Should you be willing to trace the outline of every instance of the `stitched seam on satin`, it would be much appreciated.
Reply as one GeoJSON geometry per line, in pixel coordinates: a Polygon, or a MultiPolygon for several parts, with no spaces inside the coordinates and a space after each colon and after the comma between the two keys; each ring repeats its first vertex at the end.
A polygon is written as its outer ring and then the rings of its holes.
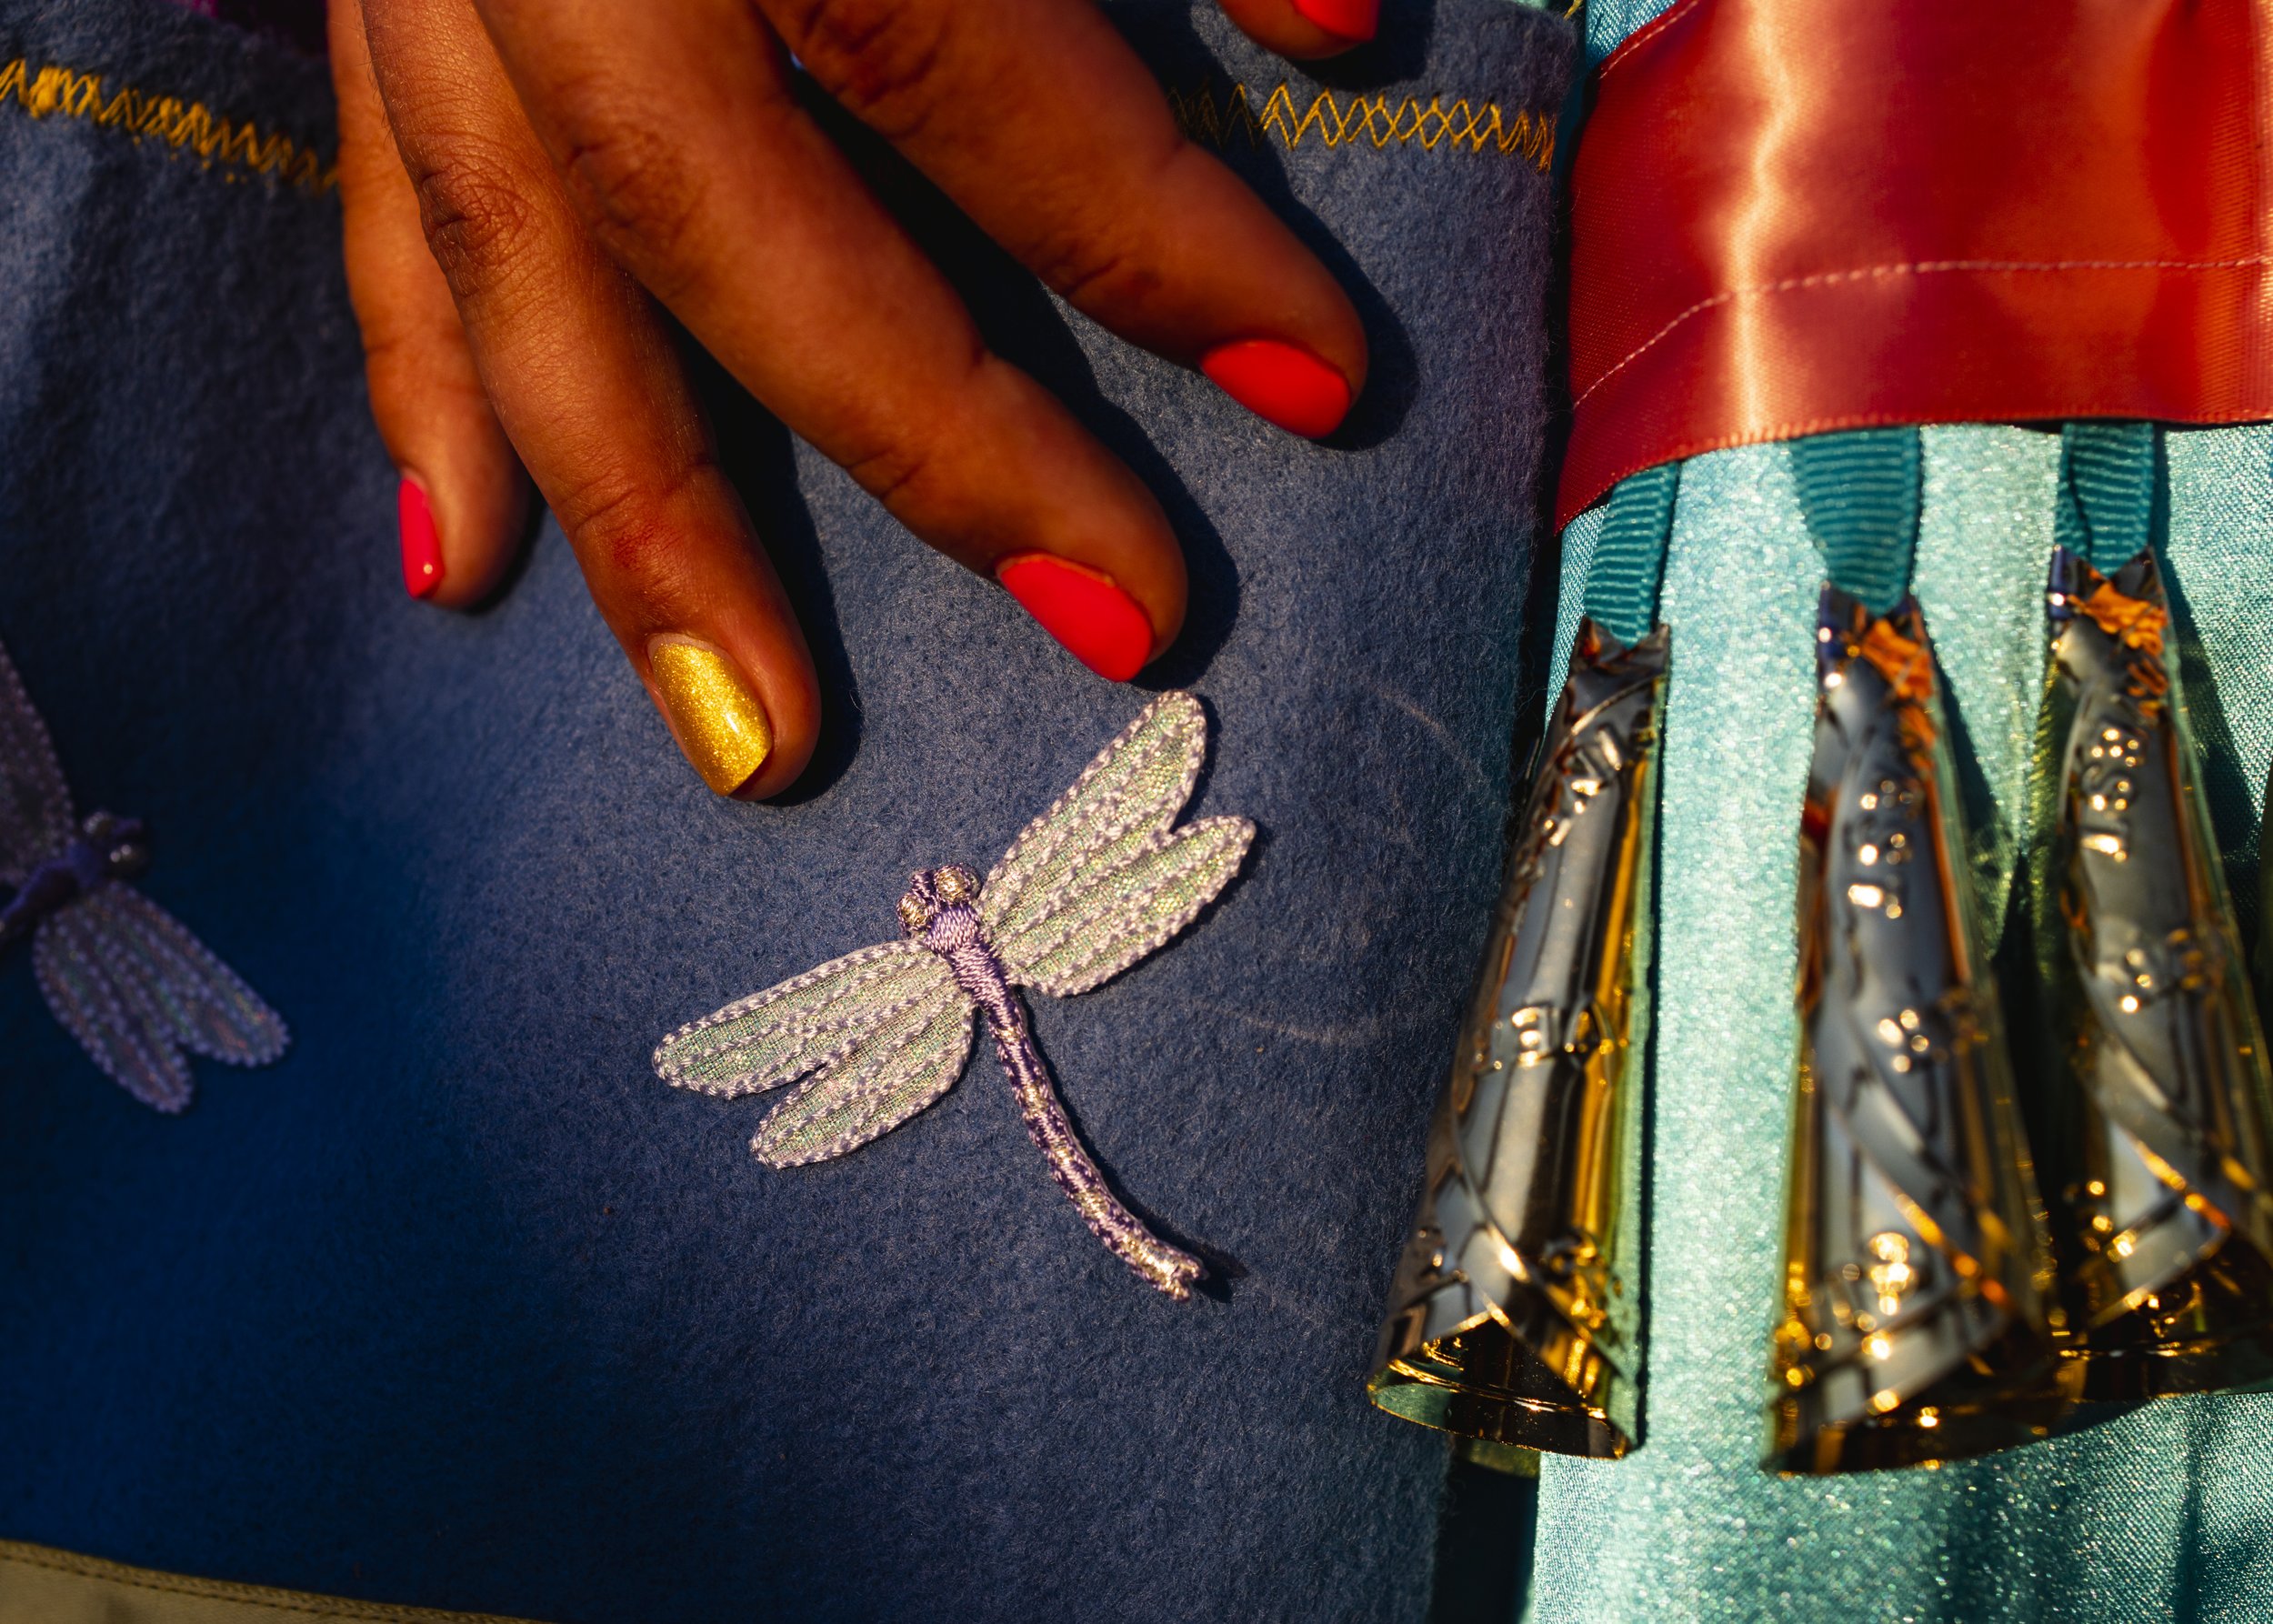
{"type": "Polygon", "coordinates": [[[1218,111],[1213,90],[1205,85],[1194,92],[1167,91],[1171,113],[1187,138],[1228,151],[1235,138],[1244,134],[1249,148],[1259,147],[1274,132],[1288,150],[1294,150],[1315,124],[1318,139],[1329,149],[1363,143],[1379,150],[1417,143],[1427,151],[1447,144],[1476,154],[1494,147],[1501,154],[1520,154],[1543,172],[1552,165],[1555,130],[1552,115],[1519,109],[1510,116],[1495,101],[1474,105],[1463,95],[1446,107],[1441,94],[1432,95],[1424,106],[1416,96],[1405,95],[1392,111],[1387,95],[1352,95],[1345,107],[1329,90],[1319,90],[1307,110],[1297,113],[1293,92],[1284,81],[1270,93],[1259,115],[1255,112],[1245,84],[1235,85],[1218,111]]]}
{"type": "Polygon", "coordinates": [[[129,85],[105,93],[104,77],[51,65],[34,71],[21,56],[0,66],[0,106],[11,97],[35,121],[57,114],[104,127],[122,128],[138,145],[145,136],[159,140],[171,149],[194,151],[205,169],[224,165],[224,180],[238,179],[231,168],[269,177],[319,196],[330,191],[336,183],[336,164],[325,167],[315,151],[279,133],[263,135],[257,125],[216,114],[205,104],[155,95],[129,85]]]}
{"type": "Polygon", "coordinates": [[[2220,261],[2197,262],[2162,260],[2071,260],[2049,262],[1978,260],[1957,260],[1907,263],[1816,274],[1727,290],[1697,302],[1676,316],[1649,338],[1627,353],[1573,398],[1574,410],[1624,369],[1695,316],[1738,298],[1779,294],[1816,286],[1908,275],[2032,273],[2098,270],[2206,272],[2273,266],[2273,256],[2258,255],[2220,261]]]}
{"type": "Polygon", "coordinates": [[[384,1603],[364,1603],[342,1598],[338,1608],[279,1599],[289,1595],[261,1587],[165,1574],[65,1552],[32,1551],[23,1547],[0,1548],[0,1565],[15,1565],[154,1592],[238,1603],[300,1616],[381,1624],[513,1624],[496,1616],[432,1610],[384,1603]]]}

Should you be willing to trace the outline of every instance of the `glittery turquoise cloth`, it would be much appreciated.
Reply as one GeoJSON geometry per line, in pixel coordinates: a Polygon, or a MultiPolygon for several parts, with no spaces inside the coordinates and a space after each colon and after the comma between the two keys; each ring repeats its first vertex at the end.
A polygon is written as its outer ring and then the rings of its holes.
{"type": "MultiPolygon", "coordinates": [[[[2233,1395],[2158,1401],[2091,1430],[1945,1469],[1786,1482],[1759,1471],[1768,1330],[1775,1304],[1794,1046],[1796,822],[1811,737],[1812,626],[1820,566],[1804,530],[1786,447],[1767,446],[1698,457],[1684,466],[1662,609],[1676,628],[1665,744],[1647,1365],[1642,1449],[1616,1464],[1546,1459],[1527,1617],[1535,1624],[1686,1619],[1906,1620],[1919,1624],[2273,1618],[2273,1396],[2233,1395]]],[[[2058,436],[2010,427],[1926,429],[1926,498],[1915,581],[1946,673],[1959,754],[1968,759],[1984,917],[2000,918],[2028,810],[2026,785],[2043,667],[2042,585],[2056,510],[2058,436]]],[[[2179,675],[2245,934],[2256,926],[2259,805],[2273,743],[2273,630],[2262,607],[2273,585],[2273,428],[2170,433],[2168,578],[2178,620],[2179,675]]],[[[1567,531],[1557,650],[1567,648],[1603,518],[1598,507],[1567,531]]],[[[1594,0],[1586,15],[1589,66],[1672,0],[1594,0]]]]}
{"type": "MultiPolygon", "coordinates": [[[[2273,1395],[2160,1400],[2083,1433],[1942,1469],[1781,1481],[1760,1471],[1768,1328],[1775,1307],[1794,1045],[1796,828],[1811,737],[1813,618],[1821,563],[1806,533],[1785,446],[1718,452],[1684,466],[1661,605],[1675,635],[1665,737],[1647,1367],[1642,1448],[1620,1463],[1546,1459],[1529,1617],[1536,1624],[1677,1619],[2028,1620],[2256,1619],[2273,1618],[2273,1395]]],[[[2026,786],[2043,668],[2042,581],[2053,537],[2058,436],[2009,426],[1926,429],[1925,504],[1914,581],[1947,676],[1959,756],[1978,767],[1968,787],[1985,918],[1999,919],[2029,815],[2026,786]]],[[[2258,823],[2273,732],[2273,427],[2171,432],[2168,576],[2179,624],[2181,680],[2245,932],[2254,930],[2258,823]]],[[[1567,534],[1562,600],[1567,637],[1601,523],[1597,508],[1567,534]]]]}

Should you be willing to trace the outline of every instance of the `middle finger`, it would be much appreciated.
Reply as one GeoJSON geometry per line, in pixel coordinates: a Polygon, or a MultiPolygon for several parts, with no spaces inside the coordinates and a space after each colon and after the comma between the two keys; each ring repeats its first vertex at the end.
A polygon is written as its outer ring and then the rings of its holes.
{"type": "Polygon", "coordinates": [[[496,0],[481,8],[526,109],[600,239],[762,403],[880,498],[919,537],[1006,586],[1068,647],[1100,674],[1126,679],[1172,639],[1184,614],[1185,574],[1175,537],[1151,493],[1031,377],[989,352],[959,298],[795,97],[782,45],[744,0],[681,0],[659,8],[637,0],[496,0]]]}

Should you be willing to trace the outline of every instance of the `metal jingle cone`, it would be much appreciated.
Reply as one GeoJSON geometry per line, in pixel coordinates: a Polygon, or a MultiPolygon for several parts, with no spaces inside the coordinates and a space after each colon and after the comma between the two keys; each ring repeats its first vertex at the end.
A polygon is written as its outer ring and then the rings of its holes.
{"type": "Polygon", "coordinates": [[[1978,1455],[2044,1436],[2065,1405],[2053,1388],[2051,1275],[2044,1227],[2016,1108],[1996,997],[1960,855],[1967,849],[1931,650],[1914,601],[1873,617],[1859,600],[1827,586],[1820,602],[1816,746],[1801,831],[1798,1087],[1787,1206],[1784,1312],[1774,1339],[1768,1469],[1819,1475],[1978,1455]]]}
{"type": "Polygon", "coordinates": [[[1660,627],[1629,648],[1590,620],[1582,620],[1464,1028],[1431,1128],[1424,1198],[1395,1280],[1368,1392],[1383,1409],[1464,1436],[1561,1453],[1615,1459],[1637,1438],[1639,1361],[1639,1137],[1656,787],[1653,764],[1669,635],[1660,627]]]}
{"type": "Polygon", "coordinates": [[[2037,915],[2063,1074],[2046,1115],[2058,1125],[2042,1148],[2069,1313],[2066,1356],[2082,1365],[2085,1398],[2131,1399],[2251,1384],[2273,1374],[2273,1083],[2215,843],[2196,781],[2195,756],[2165,659],[2169,608],[2152,551],[2142,551],[2108,577],[2064,547],[2055,553],[2047,597],[2051,637],[2048,703],[2057,775],[2053,830],[2037,915]]]}

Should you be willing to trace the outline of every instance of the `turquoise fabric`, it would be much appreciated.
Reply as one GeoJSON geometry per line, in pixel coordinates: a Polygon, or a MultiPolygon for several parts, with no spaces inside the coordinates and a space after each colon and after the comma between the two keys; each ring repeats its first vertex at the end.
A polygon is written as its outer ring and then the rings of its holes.
{"type": "MultiPolygon", "coordinates": [[[[2188,717],[2203,752],[2206,796],[2228,867],[2246,942],[2257,938],[2260,823],[2269,760],[2273,760],[2273,626],[2266,608],[2273,575],[2273,425],[2165,434],[2168,469],[2169,586],[2181,632],[2179,679],[2186,691],[2188,717]]],[[[2273,1459],[2268,1459],[2267,1504],[2273,1509],[2273,1459]]]]}
{"type": "MultiPolygon", "coordinates": [[[[1784,1481],[1759,1469],[1793,1071],[1797,821],[1811,741],[1812,617],[1822,570],[1803,524],[1788,446],[1717,452],[1684,466],[1661,608],[1674,633],[1664,750],[1647,1345],[1642,1447],[1619,1463],[1544,1459],[1529,1624],[1832,1619],[1931,1624],[2273,1619],[2273,1397],[2251,1394],[2162,1401],[2033,1448],[1938,1469],[1784,1481]]],[[[2002,918],[2029,819],[2028,784],[2045,653],[2041,593],[2061,495],[2059,436],[2016,427],[1962,426],[1924,429],[1924,498],[1914,580],[1946,676],[1985,919],[2002,918]]],[[[2273,426],[2167,432],[2167,580],[2176,609],[2179,680],[2245,935],[2256,934],[2259,827],[2273,727],[2273,426]]],[[[1599,506],[1565,530],[1555,685],[1604,527],[1599,506]]],[[[1590,66],[1674,0],[1593,0],[1586,17],[1590,66]]]]}
{"type": "MultiPolygon", "coordinates": [[[[1535,1623],[1827,1619],[1981,1624],[2002,1620],[2262,1619],[2273,1616],[2273,1396],[2230,1395],[2154,1403],[2087,1430],[2011,1453],[1937,1469],[1785,1481],[1761,1471],[1768,1333],[1777,1296],[1787,1118],[1793,1083],[1796,830],[1811,738],[1812,620],[1822,566],[1804,525],[1787,445],[1713,453],[1684,466],[1662,604],[1674,635],[1664,751],[1647,1381],[1642,1448],[1615,1464],[1546,1458],[1529,1618],[1535,1623]]],[[[1924,501],[1913,584],[1941,658],[1973,819],[1984,917],[2000,918],[2029,816],[2027,785],[2045,652],[2041,594],[2059,488],[2059,437],[2014,426],[1924,429],[1924,501]]],[[[2236,896],[2253,913],[2259,802],[2273,747],[2273,637],[2260,606],[2273,593],[2273,428],[2169,432],[2168,574],[2178,622],[2180,676],[2236,896]]],[[[1588,515],[1566,535],[1564,609],[1582,597],[1602,520],[1588,515]]]]}

